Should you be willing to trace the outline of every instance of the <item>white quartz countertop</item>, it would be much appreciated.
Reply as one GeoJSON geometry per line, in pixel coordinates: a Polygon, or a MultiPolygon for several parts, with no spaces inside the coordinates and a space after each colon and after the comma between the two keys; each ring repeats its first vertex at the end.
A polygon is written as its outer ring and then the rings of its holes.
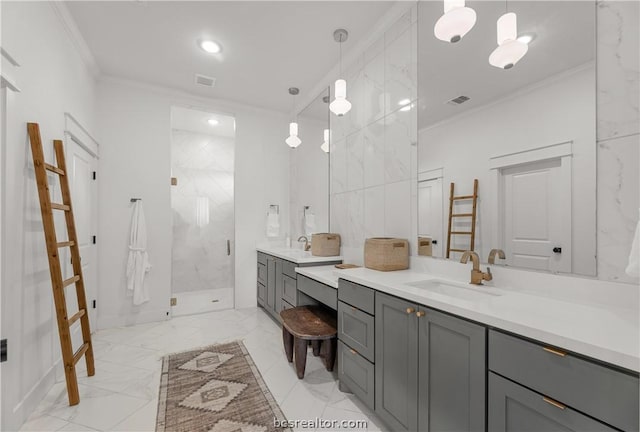
{"type": "Polygon", "coordinates": [[[266,246],[256,247],[257,251],[289,261],[299,264],[307,264],[340,261],[344,260],[342,256],[333,256],[325,257],[313,256],[311,252],[293,248],[266,246]]]}
{"type": "Polygon", "coordinates": [[[578,299],[574,302],[521,292],[503,287],[465,285],[467,281],[449,281],[467,288],[490,291],[494,294],[478,300],[454,297],[430,290],[409,285],[409,283],[428,280],[448,281],[444,278],[413,270],[383,272],[362,268],[340,270],[332,266],[316,267],[296,268],[297,272],[330,286],[337,287],[339,278],[363,285],[388,294],[402,298],[526,337],[634,371],[640,372],[640,331],[637,305],[629,305],[629,308],[583,304],[578,299]]]}

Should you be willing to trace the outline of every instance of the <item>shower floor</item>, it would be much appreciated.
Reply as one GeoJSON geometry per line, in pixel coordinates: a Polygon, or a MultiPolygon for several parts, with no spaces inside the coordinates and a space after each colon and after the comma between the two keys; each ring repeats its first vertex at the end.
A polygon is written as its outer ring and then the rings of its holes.
{"type": "Polygon", "coordinates": [[[234,289],[231,287],[224,288],[194,291],[178,292],[174,292],[172,297],[176,299],[176,305],[171,308],[173,317],[203,313],[227,309],[232,309],[234,306],[234,289]]]}

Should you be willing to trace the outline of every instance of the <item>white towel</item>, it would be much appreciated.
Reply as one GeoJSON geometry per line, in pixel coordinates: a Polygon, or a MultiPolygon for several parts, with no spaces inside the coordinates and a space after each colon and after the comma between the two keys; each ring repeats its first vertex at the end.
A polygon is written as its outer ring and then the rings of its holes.
{"type": "Polygon", "coordinates": [[[304,224],[305,234],[308,238],[309,237],[316,231],[316,227],[315,216],[314,214],[308,211],[307,211],[304,217],[304,224]]]}
{"type": "Polygon", "coordinates": [[[269,211],[267,219],[267,237],[278,237],[280,233],[279,214],[274,212],[269,211]]]}
{"type": "Polygon", "coordinates": [[[128,261],[126,274],[127,278],[127,288],[133,296],[133,305],[139,305],[150,300],[148,287],[145,286],[144,281],[146,274],[151,268],[147,251],[146,252],[147,244],[146,223],[142,203],[139,199],[134,204],[131,226],[128,261]]]}
{"type": "Polygon", "coordinates": [[[633,240],[631,249],[629,257],[628,265],[626,269],[627,274],[632,277],[640,277],[640,218],[638,224],[635,231],[635,235],[633,240]]]}

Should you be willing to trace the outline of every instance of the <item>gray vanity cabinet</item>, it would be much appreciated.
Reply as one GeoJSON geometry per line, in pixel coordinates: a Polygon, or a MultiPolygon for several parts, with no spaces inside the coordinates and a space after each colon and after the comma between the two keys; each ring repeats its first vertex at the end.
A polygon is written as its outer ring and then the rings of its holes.
{"type": "Polygon", "coordinates": [[[589,432],[612,431],[616,430],[577,411],[546,398],[539,394],[504,378],[490,371],[489,376],[489,411],[488,430],[492,432],[525,432],[529,431],[562,432],[572,431],[579,432],[589,432]]]}
{"type": "Polygon", "coordinates": [[[377,292],[375,300],[376,356],[376,413],[395,431],[476,431],[485,431],[486,387],[486,327],[417,305],[411,302],[377,292]]]}
{"type": "Polygon", "coordinates": [[[392,431],[417,431],[418,415],[418,322],[415,313],[418,305],[401,299],[377,292],[375,296],[375,358],[376,362],[375,375],[375,412],[390,426],[392,431]]]}
{"type": "Polygon", "coordinates": [[[418,322],[418,345],[419,349],[418,384],[418,430],[423,431],[468,431],[481,432],[485,430],[486,388],[486,328],[477,324],[426,308],[420,308],[418,322]]]}
{"type": "Polygon", "coordinates": [[[277,259],[268,255],[267,260],[267,291],[266,306],[269,310],[273,311],[275,310],[276,290],[277,281],[276,272],[277,271],[276,267],[277,259]]]}

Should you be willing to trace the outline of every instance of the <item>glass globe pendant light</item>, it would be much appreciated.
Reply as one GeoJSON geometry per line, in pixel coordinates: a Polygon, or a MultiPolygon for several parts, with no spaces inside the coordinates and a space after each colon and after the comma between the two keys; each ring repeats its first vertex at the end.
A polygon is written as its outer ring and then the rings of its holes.
{"type": "MultiPolygon", "coordinates": [[[[335,81],[335,98],[329,106],[330,111],[338,116],[342,116],[348,112],[349,112],[352,106],[350,102],[346,98],[346,81],[340,77],[339,79],[335,81]]],[[[344,29],[338,29],[333,32],[334,40],[340,44],[340,76],[342,76],[342,43],[348,39],[348,31],[344,29]]]]}
{"type": "Polygon", "coordinates": [[[497,39],[498,47],[493,51],[489,57],[489,62],[492,66],[503,69],[510,69],[522,59],[528,50],[528,44],[521,40],[518,40],[517,33],[517,15],[512,12],[503,14],[497,21],[497,39]]]}
{"type": "MultiPolygon", "coordinates": [[[[289,137],[284,141],[289,147],[294,148],[298,147],[302,142],[298,135],[298,124],[295,120],[289,124],[289,137]]],[[[294,96],[294,102],[293,109],[295,113],[295,96],[299,93],[299,89],[295,87],[292,87],[288,90],[290,95],[294,96]]]]}
{"type": "Polygon", "coordinates": [[[439,18],[434,27],[434,35],[442,41],[454,43],[459,42],[474,26],[476,22],[476,12],[472,9],[465,6],[465,0],[444,0],[444,14],[439,18]]]}
{"type": "Polygon", "coordinates": [[[330,131],[329,129],[324,129],[323,135],[324,140],[321,146],[320,145],[321,150],[325,152],[325,153],[329,153],[330,147],[329,149],[330,131]]]}

